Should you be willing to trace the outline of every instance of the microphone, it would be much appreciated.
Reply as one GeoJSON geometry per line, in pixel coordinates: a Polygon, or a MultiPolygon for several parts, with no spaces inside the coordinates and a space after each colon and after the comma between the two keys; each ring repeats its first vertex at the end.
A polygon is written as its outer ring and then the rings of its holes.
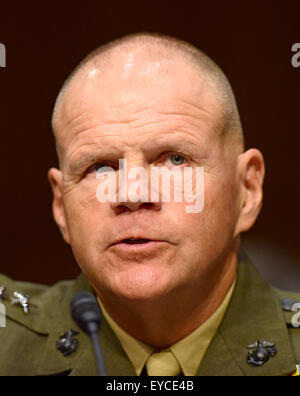
{"type": "Polygon", "coordinates": [[[99,332],[101,324],[101,311],[99,306],[94,296],[87,292],[82,291],[76,294],[72,300],[70,305],[71,311],[72,316],[77,325],[89,336],[92,342],[96,363],[98,376],[107,376],[105,365],[101,348],[99,340],[99,332]]]}

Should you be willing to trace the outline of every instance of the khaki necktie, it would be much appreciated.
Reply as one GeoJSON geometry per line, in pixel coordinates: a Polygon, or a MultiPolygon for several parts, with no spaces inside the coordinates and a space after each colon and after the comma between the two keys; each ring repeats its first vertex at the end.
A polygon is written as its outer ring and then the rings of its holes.
{"type": "Polygon", "coordinates": [[[164,351],[153,353],[149,358],[146,365],[148,376],[176,376],[180,375],[181,371],[180,366],[173,353],[169,350],[164,350],[164,351]]]}

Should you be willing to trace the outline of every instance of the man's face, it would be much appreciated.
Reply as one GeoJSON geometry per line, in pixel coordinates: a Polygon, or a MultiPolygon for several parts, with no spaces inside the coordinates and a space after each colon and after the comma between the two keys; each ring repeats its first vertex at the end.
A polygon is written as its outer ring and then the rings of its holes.
{"type": "MultiPolygon", "coordinates": [[[[108,293],[131,300],[145,300],[154,299],[183,288],[201,287],[220,273],[224,260],[231,250],[236,236],[235,229],[239,213],[236,159],[230,156],[220,135],[223,125],[221,106],[213,92],[197,73],[183,61],[130,53],[115,61],[112,70],[101,71],[90,68],[86,73],[73,81],[62,106],[58,129],[61,149],[63,180],[62,188],[64,212],[67,225],[67,240],[71,245],[77,261],[99,293],[108,293]],[[127,159],[128,172],[132,167],[144,167],[149,172],[152,166],[205,168],[204,208],[201,213],[186,213],[187,202],[158,202],[140,203],[112,202],[100,203],[95,195],[99,182],[95,172],[101,163],[118,169],[119,159],[127,159]],[[152,244],[138,245],[114,244],[126,238],[139,238],[160,241],[152,244]]],[[[128,181],[128,190],[132,181],[128,181]]]]}

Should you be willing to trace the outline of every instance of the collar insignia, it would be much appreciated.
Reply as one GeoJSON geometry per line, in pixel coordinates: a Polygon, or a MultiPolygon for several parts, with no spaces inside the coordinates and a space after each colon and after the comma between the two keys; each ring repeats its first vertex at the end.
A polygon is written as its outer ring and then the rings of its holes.
{"type": "Polygon", "coordinates": [[[56,343],[56,349],[58,350],[66,357],[72,354],[76,351],[79,344],[79,340],[72,338],[80,334],[76,331],[72,329],[68,331],[63,335],[60,338],[56,343]]]}
{"type": "Polygon", "coordinates": [[[252,344],[247,347],[249,349],[256,349],[254,350],[249,352],[247,358],[247,362],[250,366],[255,367],[260,367],[264,365],[270,358],[275,356],[278,352],[276,347],[275,344],[267,341],[258,340],[256,343],[252,344]]]}

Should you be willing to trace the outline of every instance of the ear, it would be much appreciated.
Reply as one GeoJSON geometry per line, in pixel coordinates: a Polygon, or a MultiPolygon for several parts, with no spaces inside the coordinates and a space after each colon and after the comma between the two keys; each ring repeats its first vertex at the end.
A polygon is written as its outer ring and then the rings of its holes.
{"type": "Polygon", "coordinates": [[[255,222],[261,210],[263,198],[263,190],[262,190],[265,173],[265,165],[263,156],[259,150],[251,149],[241,154],[238,158],[238,169],[240,181],[240,213],[238,222],[236,228],[236,235],[237,235],[250,229],[255,222]]]}
{"type": "Polygon", "coordinates": [[[70,245],[70,239],[67,224],[65,210],[63,200],[63,176],[61,171],[57,169],[53,168],[48,171],[48,178],[53,194],[53,201],[52,205],[53,215],[56,222],[60,230],[65,241],[70,245]]]}

